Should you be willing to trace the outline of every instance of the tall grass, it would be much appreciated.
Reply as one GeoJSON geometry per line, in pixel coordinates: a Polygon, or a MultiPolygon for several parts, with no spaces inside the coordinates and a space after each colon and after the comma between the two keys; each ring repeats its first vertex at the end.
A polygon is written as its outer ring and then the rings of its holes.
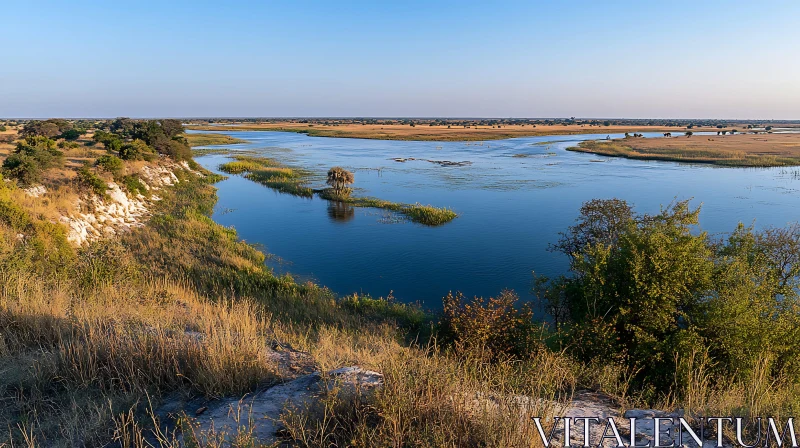
{"type": "Polygon", "coordinates": [[[442,208],[429,205],[399,203],[368,197],[354,197],[347,194],[344,195],[335,193],[332,189],[325,189],[320,191],[320,197],[330,200],[347,203],[357,207],[365,207],[386,209],[399,213],[408,217],[411,221],[430,226],[436,226],[448,223],[459,216],[454,211],[448,208],[442,208]]]}
{"type": "Polygon", "coordinates": [[[303,197],[313,197],[313,190],[305,185],[305,173],[297,169],[282,166],[277,162],[271,159],[262,157],[242,156],[236,156],[234,161],[226,163],[220,166],[221,170],[230,174],[243,174],[246,178],[275,190],[281,192],[303,197]]]}

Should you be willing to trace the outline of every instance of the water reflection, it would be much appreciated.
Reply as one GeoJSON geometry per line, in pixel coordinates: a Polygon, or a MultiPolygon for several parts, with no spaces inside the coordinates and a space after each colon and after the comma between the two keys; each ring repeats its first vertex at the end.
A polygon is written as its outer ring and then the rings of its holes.
{"type": "Polygon", "coordinates": [[[329,218],[334,222],[343,223],[353,219],[355,215],[355,210],[353,206],[345,202],[333,201],[328,201],[327,211],[329,218]]]}

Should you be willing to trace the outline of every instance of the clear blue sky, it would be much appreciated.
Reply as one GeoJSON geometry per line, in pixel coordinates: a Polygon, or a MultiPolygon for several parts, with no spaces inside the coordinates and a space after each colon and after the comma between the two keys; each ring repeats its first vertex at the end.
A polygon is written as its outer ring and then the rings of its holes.
{"type": "Polygon", "coordinates": [[[633,117],[800,118],[800,5],[799,1],[508,1],[504,2],[368,1],[335,2],[293,1],[24,1],[4,2],[0,40],[0,117],[229,116],[356,116],[633,117]]]}

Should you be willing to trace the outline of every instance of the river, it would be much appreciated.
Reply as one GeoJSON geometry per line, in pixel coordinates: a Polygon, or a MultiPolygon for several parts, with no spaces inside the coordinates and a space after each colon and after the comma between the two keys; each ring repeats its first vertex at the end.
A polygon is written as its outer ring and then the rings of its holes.
{"type": "MultiPolygon", "coordinates": [[[[638,212],[654,213],[674,200],[692,198],[692,205],[702,205],[701,228],[716,235],[732,231],[739,221],[759,227],[782,226],[797,220],[800,207],[800,168],[726,168],[697,164],[632,160],[565,151],[585,139],[604,139],[607,135],[544,136],[480,142],[390,141],[317,137],[285,132],[250,131],[222,133],[249,141],[244,144],[210,147],[254,152],[314,171],[313,186],[323,186],[326,169],[338,165],[355,172],[355,194],[394,201],[450,207],[461,215],[450,223],[435,228],[409,222],[379,209],[343,207],[318,198],[306,199],[279,193],[235,175],[217,184],[219,199],[212,218],[221,224],[235,227],[242,239],[261,246],[273,256],[267,263],[278,273],[290,272],[298,281],[312,280],[342,295],[356,292],[423,304],[427,308],[437,309],[448,291],[460,291],[469,296],[492,296],[506,288],[515,290],[522,299],[531,299],[532,272],[551,276],[566,273],[567,258],[546,250],[575,219],[582,203],[593,198],[622,198],[632,203],[638,212]],[[470,162],[464,166],[444,166],[430,161],[470,162]],[[398,162],[392,158],[425,159],[398,162]]],[[[214,154],[195,158],[203,167],[219,173],[218,166],[229,160],[226,155],[214,154]]],[[[653,138],[662,134],[644,134],[653,138]]]]}

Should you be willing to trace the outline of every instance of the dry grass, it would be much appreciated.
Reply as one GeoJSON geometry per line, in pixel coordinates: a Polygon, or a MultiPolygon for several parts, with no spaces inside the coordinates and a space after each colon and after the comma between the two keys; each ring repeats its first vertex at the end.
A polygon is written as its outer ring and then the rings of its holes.
{"type": "Polygon", "coordinates": [[[800,134],[739,134],[723,136],[682,136],[670,138],[632,138],[607,141],[590,141],[582,142],[571,150],[611,156],[650,160],[661,160],[715,164],[729,166],[750,166],[755,167],[800,165],[800,134]]]}
{"type": "MultiPolygon", "coordinates": [[[[387,140],[457,141],[473,141],[503,139],[532,136],[554,135],[632,133],[655,132],[677,132],[675,127],[653,126],[596,126],[569,124],[565,125],[505,125],[501,127],[483,126],[469,126],[471,127],[439,125],[434,126],[420,125],[414,127],[398,124],[340,124],[335,126],[320,124],[309,125],[288,121],[283,122],[245,123],[228,126],[200,125],[187,126],[191,129],[219,131],[221,130],[232,131],[263,130],[305,133],[311,136],[326,137],[357,138],[387,140]]],[[[712,131],[716,128],[695,128],[694,131],[712,131]]]]}

